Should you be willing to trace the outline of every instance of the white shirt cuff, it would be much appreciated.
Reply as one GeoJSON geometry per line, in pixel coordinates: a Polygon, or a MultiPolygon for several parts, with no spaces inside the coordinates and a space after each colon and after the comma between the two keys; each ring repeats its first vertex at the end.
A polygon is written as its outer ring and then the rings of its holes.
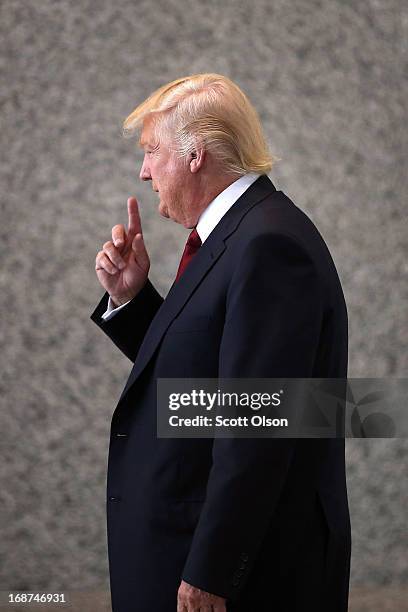
{"type": "Polygon", "coordinates": [[[106,321],[110,319],[118,313],[122,308],[128,304],[131,300],[130,300],[123,304],[115,308],[112,301],[111,297],[109,297],[107,309],[103,315],[102,314],[102,319],[106,321]]]}

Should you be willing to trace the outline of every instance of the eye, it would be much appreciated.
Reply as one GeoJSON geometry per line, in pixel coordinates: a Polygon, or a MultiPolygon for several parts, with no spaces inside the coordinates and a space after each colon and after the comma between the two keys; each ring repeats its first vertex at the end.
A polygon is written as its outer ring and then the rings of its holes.
{"type": "Polygon", "coordinates": [[[154,146],[151,148],[145,148],[145,154],[150,156],[154,154],[158,150],[158,146],[154,146]]]}

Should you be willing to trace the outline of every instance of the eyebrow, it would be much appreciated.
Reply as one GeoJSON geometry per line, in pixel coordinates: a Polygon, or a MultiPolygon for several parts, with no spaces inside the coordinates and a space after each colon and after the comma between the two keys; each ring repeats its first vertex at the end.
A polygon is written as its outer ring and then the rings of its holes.
{"type": "Polygon", "coordinates": [[[142,148],[143,148],[146,146],[148,146],[152,148],[156,148],[158,145],[158,143],[154,144],[153,141],[145,140],[147,139],[142,139],[142,137],[140,137],[138,142],[138,146],[142,148]]]}

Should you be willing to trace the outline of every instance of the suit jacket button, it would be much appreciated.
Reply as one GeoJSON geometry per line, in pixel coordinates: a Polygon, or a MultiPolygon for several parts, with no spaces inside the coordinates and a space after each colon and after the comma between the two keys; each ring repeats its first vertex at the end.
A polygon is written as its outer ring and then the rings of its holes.
{"type": "Polygon", "coordinates": [[[116,432],[115,437],[120,438],[125,438],[129,435],[126,433],[117,433],[116,432]]]}
{"type": "Polygon", "coordinates": [[[239,580],[238,578],[234,578],[232,581],[232,585],[234,586],[238,586],[239,584],[239,580]]]}
{"type": "Polygon", "coordinates": [[[244,553],[241,553],[240,558],[243,562],[247,562],[249,558],[248,554],[244,553]]]}
{"type": "Polygon", "coordinates": [[[114,496],[110,496],[109,499],[109,501],[115,502],[119,502],[120,501],[120,497],[114,496]]]}

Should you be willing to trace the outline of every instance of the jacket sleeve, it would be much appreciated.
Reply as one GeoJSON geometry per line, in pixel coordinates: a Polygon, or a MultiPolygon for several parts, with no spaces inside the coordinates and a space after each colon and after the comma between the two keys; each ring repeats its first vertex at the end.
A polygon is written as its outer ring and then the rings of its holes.
{"type": "Polygon", "coordinates": [[[106,291],[90,318],[101,328],[121,351],[134,363],[139,349],[148,328],[153,318],[163,302],[163,299],[148,280],[146,284],[138,294],[109,320],[104,320],[102,317],[107,308],[109,295],[106,291]]]}
{"type": "MultiPolygon", "coordinates": [[[[319,340],[322,315],[322,289],[315,265],[303,246],[291,236],[264,234],[253,239],[245,249],[241,260],[237,265],[228,290],[226,316],[219,356],[219,378],[271,378],[310,377],[319,340]]],[[[183,580],[206,591],[234,600],[239,596],[254,563],[283,488],[297,439],[214,438],[213,459],[205,500],[183,573],[183,580]]]]}

